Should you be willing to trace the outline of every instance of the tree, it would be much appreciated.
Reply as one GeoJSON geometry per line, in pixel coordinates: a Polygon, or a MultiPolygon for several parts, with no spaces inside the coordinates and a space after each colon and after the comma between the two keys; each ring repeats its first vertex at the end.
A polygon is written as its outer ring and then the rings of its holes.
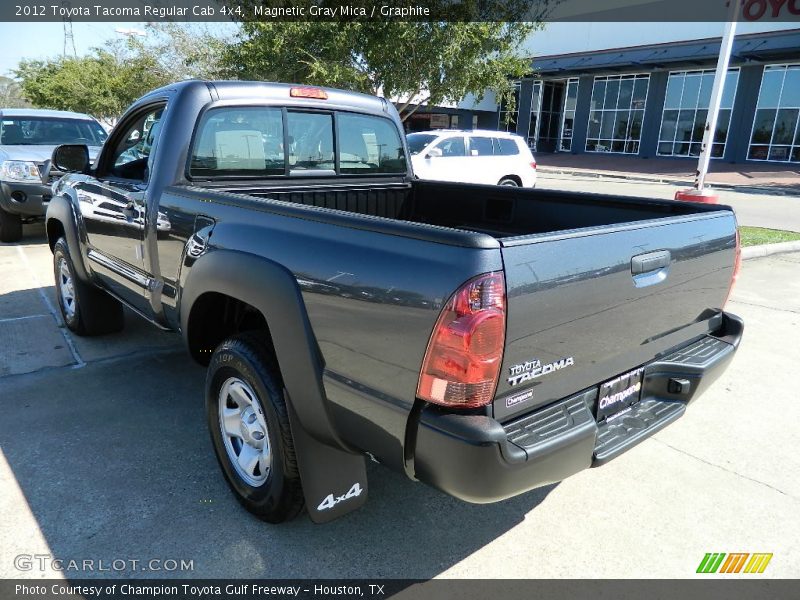
{"type": "Polygon", "coordinates": [[[224,38],[197,28],[183,28],[174,24],[148,26],[148,37],[143,41],[135,39],[112,40],[102,48],[93,48],[88,55],[81,57],[60,57],[44,60],[22,60],[14,73],[25,97],[36,107],[66,110],[88,113],[109,124],[113,124],[129,105],[147,92],[177,80],[194,77],[214,77],[224,45],[224,38]]]}
{"type": "Polygon", "coordinates": [[[170,82],[194,78],[211,80],[226,77],[227,73],[221,59],[228,45],[233,41],[232,34],[222,29],[203,24],[182,24],[166,22],[147,24],[145,38],[131,38],[125,42],[124,49],[130,56],[154,66],[160,78],[166,82],[170,82]]]}
{"type": "MultiPolygon", "coordinates": [[[[241,34],[225,55],[225,62],[235,76],[242,79],[258,79],[332,86],[403,100],[400,107],[401,117],[405,120],[423,103],[439,104],[458,101],[470,93],[480,100],[487,90],[493,90],[507,103],[513,103],[512,79],[521,77],[531,71],[529,59],[520,54],[521,43],[541,25],[540,20],[521,22],[516,19],[528,14],[532,3],[513,0],[503,0],[504,21],[469,21],[477,15],[467,12],[457,16],[463,20],[435,21],[355,20],[303,22],[249,21],[243,23],[241,34]]],[[[549,1],[539,0],[537,16],[543,16],[549,1]]]]}
{"type": "Polygon", "coordinates": [[[95,49],[92,55],[78,58],[65,57],[43,60],[23,60],[15,72],[16,77],[20,80],[24,96],[36,107],[85,112],[111,125],[132,101],[146,92],[163,84],[163,80],[153,72],[152,65],[138,61],[128,61],[124,55],[119,55],[104,49],[95,49]]]}
{"type": "Polygon", "coordinates": [[[0,76],[0,107],[7,108],[18,108],[30,106],[23,96],[19,84],[12,79],[0,76]]]}

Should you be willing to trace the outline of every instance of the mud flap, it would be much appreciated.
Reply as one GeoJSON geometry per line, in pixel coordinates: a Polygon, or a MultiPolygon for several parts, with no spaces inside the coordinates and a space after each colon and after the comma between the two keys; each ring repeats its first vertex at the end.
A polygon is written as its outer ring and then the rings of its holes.
{"type": "Polygon", "coordinates": [[[324,523],[335,519],[361,507],[366,502],[368,493],[365,460],[363,455],[349,453],[320,442],[307,433],[301,424],[291,403],[288,402],[289,417],[295,449],[307,510],[312,521],[316,523],[324,523]]]}

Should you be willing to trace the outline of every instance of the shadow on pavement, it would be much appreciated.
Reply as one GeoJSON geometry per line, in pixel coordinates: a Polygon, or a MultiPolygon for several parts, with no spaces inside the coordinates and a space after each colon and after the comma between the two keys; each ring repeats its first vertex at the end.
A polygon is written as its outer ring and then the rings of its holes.
{"type": "MultiPolygon", "coordinates": [[[[65,368],[0,379],[0,399],[5,416],[0,423],[0,447],[55,558],[96,560],[170,558],[195,561],[193,573],[120,572],[114,575],[141,577],[166,576],[278,578],[317,577],[378,577],[427,578],[437,575],[518,524],[556,486],[550,486],[498,504],[481,506],[465,504],[375,464],[369,467],[370,499],[364,508],[328,525],[313,525],[306,515],[278,527],[258,521],[242,509],[227,488],[214,458],[203,414],[204,371],[181,352],[163,351],[154,355],[112,359],[94,363],[78,369],[65,368]]],[[[68,573],[68,577],[105,576],[109,573],[68,573]]],[[[25,541],[19,541],[12,554],[26,552],[25,541]]]]}

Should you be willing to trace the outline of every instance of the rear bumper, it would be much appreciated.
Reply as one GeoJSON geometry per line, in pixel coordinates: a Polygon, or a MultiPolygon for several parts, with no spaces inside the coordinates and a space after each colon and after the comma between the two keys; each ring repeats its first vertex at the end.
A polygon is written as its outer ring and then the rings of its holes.
{"type": "Polygon", "coordinates": [[[7,212],[21,215],[25,217],[37,217],[44,216],[49,202],[52,197],[52,192],[49,186],[38,183],[20,183],[2,181],[0,185],[0,206],[7,212]]]}
{"type": "Polygon", "coordinates": [[[560,481],[588,467],[599,466],[621,454],[682,416],[686,409],[725,369],[733,357],[742,337],[743,323],[738,317],[724,312],[720,330],[646,365],[641,399],[628,413],[609,424],[596,422],[594,415],[598,388],[592,388],[538,410],[510,423],[502,424],[488,416],[451,414],[429,406],[422,411],[417,434],[414,457],[414,472],[417,479],[465,501],[483,503],[498,501],[544,485],[560,481]],[[670,380],[683,380],[680,392],[669,385],[670,380]]]}

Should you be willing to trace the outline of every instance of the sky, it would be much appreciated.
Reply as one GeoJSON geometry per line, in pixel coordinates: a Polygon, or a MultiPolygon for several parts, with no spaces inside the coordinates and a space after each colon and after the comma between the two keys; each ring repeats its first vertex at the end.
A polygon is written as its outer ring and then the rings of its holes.
{"type": "MultiPolygon", "coordinates": [[[[22,58],[43,58],[52,57],[62,54],[64,46],[63,22],[21,23],[0,22],[0,75],[8,76],[22,58]]],[[[117,22],[76,22],[72,24],[76,51],[79,56],[88,52],[90,48],[103,45],[110,39],[122,37],[114,30],[118,28],[144,30],[147,23],[117,22]]],[[[214,25],[221,28],[234,26],[228,24],[219,23],[214,25]]]]}
{"type": "MultiPolygon", "coordinates": [[[[35,23],[12,23],[2,22],[0,26],[0,75],[9,75],[9,71],[15,68],[22,58],[44,58],[59,55],[63,52],[64,39],[63,24],[59,22],[35,23]]],[[[105,23],[73,23],[73,35],[78,55],[85,54],[91,47],[103,45],[105,41],[121,35],[115,32],[115,28],[136,29],[144,29],[145,23],[105,23]]]]}

